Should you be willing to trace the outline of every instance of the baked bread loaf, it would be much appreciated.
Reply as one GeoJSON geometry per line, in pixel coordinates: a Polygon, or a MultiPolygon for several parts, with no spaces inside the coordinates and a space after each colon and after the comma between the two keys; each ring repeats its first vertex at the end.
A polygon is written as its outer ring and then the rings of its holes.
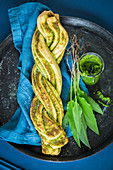
{"type": "Polygon", "coordinates": [[[64,115],[64,111],[62,101],[60,97],[61,92],[62,88],[62,78],[60,69],[58,64],[59,64],[64,54],[64,52],[68,42],[68,35],[66,31],[62,26],[60,22],[59,15],[54,13],[50,11],[44,11],[38,16],[37,21],[37,26],[33,36],[32,43],[32,51],[35,63],[32,70],[32,85],[35,95],[32,102],[30,112],[30,116],[35,128],[38,132],[41,138],[42,147],[42,151],[44,154],[57,155],[60,153],[61,149],[64,145],[68,143],[68,139],[65,132],[62,127],[62,120],[64,115]]]}

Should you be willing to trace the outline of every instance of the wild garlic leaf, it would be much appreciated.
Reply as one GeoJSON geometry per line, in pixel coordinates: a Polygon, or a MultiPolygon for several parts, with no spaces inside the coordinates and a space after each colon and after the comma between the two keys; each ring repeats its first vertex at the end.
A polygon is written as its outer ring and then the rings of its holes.
{"type": "Polygon", "coordinates": [[[79,136],[75,125],[73,114],[74,101],[72,100],[70,100],[67,105],[67,114],[69,121],[70,128],[73,136],[76,142],[81,149],[81,147],[79,136]]]}
{"type": "Polygon", "coordinates": [[[94,111],[103,115],[103,113],[100,107],[91,97],[87,96],[87,101],[91,106],[94,111]]]}
{"type": "Polygon", "coordinates": [[[74,103],[73,112],[73,116],[75,124],[78,134],[82,133],[81,132],[81,121],[82,109],[78,102],[77,103],[77,99],[74,103]]]}
{"type": "Polygon", "coordinates": [[[86,132],[87,128],[87,127],[84,116],[82,113],[81,120],[81,130],[80,139],[87,147],[91,148],[89,143],[87,135],[87,130],[86,132]]]}
{"type": "Polygon", "coordinates": [[[103,113],[100,107],[91,97],[87,96],[88,95],[84,92],[80,90],[79,89],[79,94],[80,96],[85,98],[86,100],[91,106],[94,111],[103,115],[103,113]]]}
{"type": "Polygon", "coordinates": [[[93,131],[97,134],[99,135],[99,131],[97,125],[96,119],[94,113],[93,115],[93,111],[91,105],[85,100],[86,99],[82,97],[78,97],[79,102],[83,110],[83,114],[85,118],[87,126],[93,131]]]}
{"type": "Polygon", "coordinates": [[[66,129],[69,123],[69,118],[68,120],[67,111],[66,114],[65,114],[63,119],[62,126],[64,130],[66,129]]]}

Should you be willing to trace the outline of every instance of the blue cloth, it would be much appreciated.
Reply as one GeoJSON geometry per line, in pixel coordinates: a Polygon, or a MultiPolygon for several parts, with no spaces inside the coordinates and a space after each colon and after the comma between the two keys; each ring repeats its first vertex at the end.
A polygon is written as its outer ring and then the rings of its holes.
{"type": "MultiPolygon", "coordinates": [[[[34,64],[34,61],[31,50],[31,43],[33,34],[36,27],[37,22],[37,18],[40,13],[45,10],[50,10],[49,8],[44,5],[40,3],[27,3],[25,4],[15,8],[9,9],[8,14],[9,12],[9,17],[13,36],[13,40],[15,48],[20,52],[19,62],[18,65],[18,69],[21,71],[17,94],[17,99],[19,106],[19,107],[13,116],[8,123],[7,123],[1,127],[0,128],[0,137],[5,140],[11,142],[22,144],[37,145],[41,145],[41,141],[40,137],[34,127],[30,118],[30,108],[31,104],[34,94],[31,83],[31,74],[32,68],[34,64]]],[[[64,55],[63,59],[60,64],[61,72],[62,74],[63,84],[61,96],[63,103],[65,111],[66,110],[67,100],[70,88],[70,83],[71,81],[70,76],[67,70],[68,68],[66,61],[66,55],[64,55]]],[[[80,79],[80,85],[81,89],[87,92],[87,90],[84,83],[80,79]]],[[[66,130],[67,136],[69,137],[72,135],[69,126],[68,126],[66,130]]],[[[70,63],[71,66],[71,57],[69,57],[70,63]]]]}

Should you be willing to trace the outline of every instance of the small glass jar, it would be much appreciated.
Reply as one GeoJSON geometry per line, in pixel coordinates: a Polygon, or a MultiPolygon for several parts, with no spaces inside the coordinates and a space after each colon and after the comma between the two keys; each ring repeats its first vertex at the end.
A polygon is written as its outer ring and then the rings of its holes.
{"type": "Polygon", "coordinates": [[[90,52],[86,53],[80,57],[79,62],[79,68],[82,79],[87,85],[93,85],[97,83],[100,77],[100,76],[104,69],[104,62],[102,58],[99,54],[93,52],[90,52]]]}

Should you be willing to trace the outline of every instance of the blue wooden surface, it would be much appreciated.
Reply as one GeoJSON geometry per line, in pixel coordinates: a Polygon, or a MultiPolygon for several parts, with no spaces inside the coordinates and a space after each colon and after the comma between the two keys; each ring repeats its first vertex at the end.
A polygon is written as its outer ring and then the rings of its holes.
{"type": "MultiPolygon", "coordinates": [[[[26,155],[18,151],[6,142],[2,140],[0,140],[0,157],[14,164],[23,169],[34,170],[34,169],[43,170],[49,170],[47,169],[54,170],[59,169],[84,170],[113,170],[113,144],[110,145],[106,148],[100,152],[90,157],[77,161],[65,163],[56,163],[41,161],[26,155]]],[[[50,7],[53,11],[62,15],[70,16],[74,16],[86,19],[94,22],[103,27],[109,31],[113,34],[113,0],[106,0],[108,1],[102,0],[55,0],[57,1],[51,0],[40,0],[37,2],[40,2],[50,7]]],[[[6,0],[4,1],[0,0],[0,43],[11,33],[7,10],[12,7],[13,7],[17,6],[29,1],[25,0],[6,0]]],[[[8,169],[0,165],[0,170],[4,169],[8,169]]]]}

